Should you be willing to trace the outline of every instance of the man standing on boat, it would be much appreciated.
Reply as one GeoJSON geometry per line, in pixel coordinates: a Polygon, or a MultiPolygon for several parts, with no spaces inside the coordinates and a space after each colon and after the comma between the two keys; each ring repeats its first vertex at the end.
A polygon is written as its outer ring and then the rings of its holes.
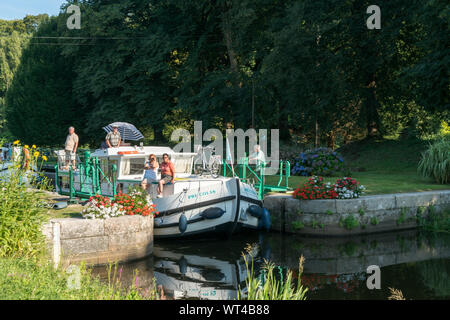
{"type": "Polygon", "coordinates": [[[114,126],[112,131],[108,133],[105,139],[107,144],[108,148],[115,147],[120,147],[121,141],[121,136],[117,126],[114,126]]]}
{"type": "Polygon", "coordinates": [[[253,161],[256,163],[256,171],[259,171],[261,167],[261,165],[265,165],[266,161],[264,152],[261,150],[260,145],[255,145],[254,148],[254,153],[250,155],[249,160],[250,162],[254,162],[253,161]]]}
{"type": "Polygon", "coordinates": [[[174,165],[170,160],[169,154],[165,153],[163,155],[163,161],[160,166],[161,172],[161,179],[158,184],[159,184],[158,189],[158,193],[157,197],[160,198],[162,197],[163,189],[163,185],[166,184],[170,183],[174,184],[175,172],[174,165]]]}
{"type": "Polygon", "coordinates": [[[66,138],[65,147],[65,159],[66,169],[68,169],[69,163],[70,162],[72,162],[72,166],[74,170],[75,168],[76,153],[79,141],[79,137],[75,132],[74,126],[73,128],[72,126],[68,128],[69,133],[66,138]]]}

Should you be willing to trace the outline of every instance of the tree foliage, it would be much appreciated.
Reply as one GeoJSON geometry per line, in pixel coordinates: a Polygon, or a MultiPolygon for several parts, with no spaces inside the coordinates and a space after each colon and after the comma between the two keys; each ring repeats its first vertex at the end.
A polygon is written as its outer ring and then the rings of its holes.
{"type": "Polygon", "coordinates": [[[82,30],[67,30],[65,13],[39,27],[22,58],[16,77],[8,90],[8,126],[15,136],[26,140],[40,133],[44,144],[63,143],[64,125],[78,125],[82,140],[96,144],[103,139],[102,126],[114,121],[129,121],[145,132],[151,132],[156,142],[165,142],[174,127],[192,128],[193,120],[202,120],[204,127],[225,128],[229,126],[247,128],[254,123],[257,128],[280,128],[282,140],[300,137],[303,142],[323,144],[334,147],[338,138],[346,142],[356,138],[395,133],[406,127],[413,127],[422,132],[435,130],[443,117],[448,117],[448,18],[449,4],[438,0],[420,0],[378,1],[382,14],[381,30],[369,30],[366,26],[368,0],[288,0],[240,0],[186,1],[179,0],[121,1],[78,1],[82,14],[82,30]],[[42,39],[37,36],[50,35],[64,37],[57,39],[42,39]],[[36,123],[49,123],[46,134],[36,123]]]}

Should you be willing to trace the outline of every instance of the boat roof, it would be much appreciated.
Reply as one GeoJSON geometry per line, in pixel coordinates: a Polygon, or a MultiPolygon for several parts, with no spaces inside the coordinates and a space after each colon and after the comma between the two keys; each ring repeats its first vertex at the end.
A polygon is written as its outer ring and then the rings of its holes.
{"type": "Polygon", "coordinates": [[[137,146],[136,147],[132,146],[124,146],[124,147],[101,149],[96,150],[90,155],[97,157],[122,156],[126,156],[135,157],[141,155],[146,155],[155,154],[156,156],[160,156],[166,153],[170,155],[178,155],[193,156],[197,153],[177,153],[173,151],[170,147],[152,146],[145,146],[141,147],[137,146]]]}

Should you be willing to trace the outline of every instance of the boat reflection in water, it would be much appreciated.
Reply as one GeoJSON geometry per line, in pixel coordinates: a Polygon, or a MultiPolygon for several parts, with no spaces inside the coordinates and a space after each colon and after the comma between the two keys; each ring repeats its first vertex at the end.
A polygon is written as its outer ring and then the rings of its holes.
{"type": "Polygon", "coordinates": [[[255,265],[260,263],[261,251],[259,246],[253,246],[251,251],[247,253],[245,243],[241,247],[231,246],[226,242],[218,243],[207,243],[193,242],[182,246],[171,244],[163,244],[159,243],[155,245],[153,254],[154,262],[154,276],[158,285],[162,285],[166,294],[176,299],[195,299],[228,300],[236,299],[240,288],[245,297],[245,281],[248,276],[243,253],[249,262],[252,256],[255,257],[255,265]]]}

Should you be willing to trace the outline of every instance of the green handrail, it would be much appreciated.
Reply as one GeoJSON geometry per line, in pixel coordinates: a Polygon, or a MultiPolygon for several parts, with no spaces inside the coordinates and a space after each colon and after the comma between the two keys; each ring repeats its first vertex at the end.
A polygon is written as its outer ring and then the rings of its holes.
{"type": "Polygon", "coordinates": [[[286,167],[285,171],[286,183],[286,189],[290,188],[289,187],[289,179],[291,170],[290,167],[290,161],[286,160],[286,167]]]}
{"type": "Polygon", "coordinates": [[[61,186],[59,184],[59,176],[58,172],[59,168],[57,163],[54,167],[55,169],[55,183],[57,191],[57,192],[61,192],[61,186]]]}
{"type": "Polygon", "coordinates": [[[279,168],[280,172],[280,178],[278,182],[277,186],[280,186],[282,181],[283,176],[282,174],[283,170],[282,172],[283,168],[283,162],[284,161],[280,160],[280,170],[279,168]]]}
{"type": "Polygon", "coordinates": [[[70,197],[69,201],[72,202],[73,200],[74,191],[73,182],[73,167],[74,166],[70,165],[69,176],[69,187],[70,197]]]}
{"type": "Polygon", "coordinates": [[[112,176],[113,181],[112,185],[113,191],[113,196],[115,196],[117,191],[116,188],[116,176],[117,168],[115,164],[113,164],[112,166],[113,178],[112,176]]]}
{"type": "MultiPolygon", "coordinates": [[[[98,158],[96,157],[91,158],[89,153],[86,152],[84,163],[80,163],[78,166],[80,178],[80,183],[79,190],[76,190],[74,182],[74,170],[72,166],[70,166],[69,175],[69,191],[70,201],[73,201],[73,197],[88,198],[96,194],[102,194],[101,179],[104,178],[111,187],[113,195],[114,197],[117,193],[116,182],[117,166],[112,164],[112,181],[107,177],[100,167],[98,158]]],[[[58,179],[59,175],[59,171],[58,165],[55,165],[56,188],[59,193],[61,193],[62,189],[58,179]]]]}

